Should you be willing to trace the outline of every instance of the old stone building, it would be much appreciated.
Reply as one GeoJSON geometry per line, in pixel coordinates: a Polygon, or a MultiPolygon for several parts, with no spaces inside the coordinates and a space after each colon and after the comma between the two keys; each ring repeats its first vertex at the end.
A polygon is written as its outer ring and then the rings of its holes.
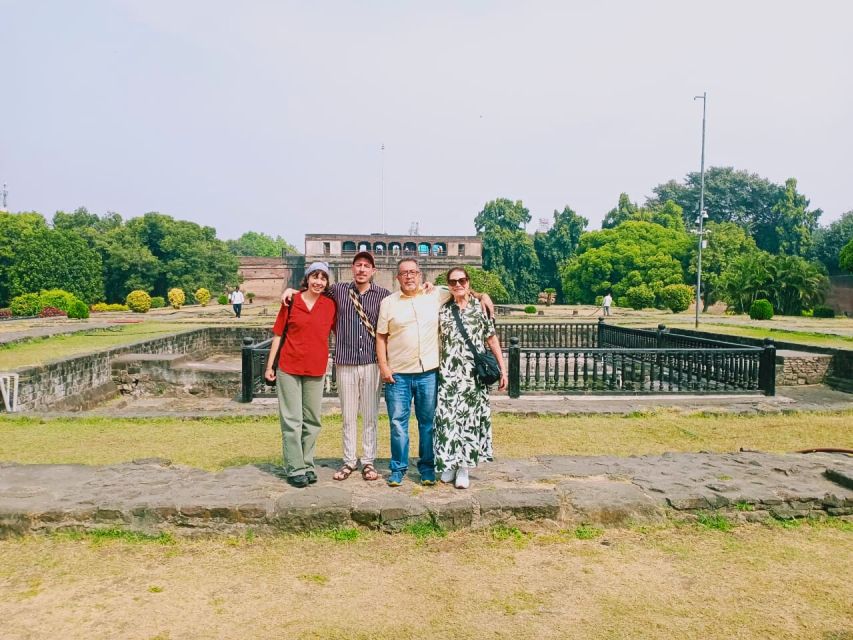
{"type": "Polygon", "coordinates": [[[419,236],[376,234],[359,235],[355,234],[307,234],[305,238],[305,255],[287,256],[280,258],[240,258],[240,272],[244,278],[243,290],[254,292],[259,299],[276,299],[284,287],[297,287],[303,275],[306,264],[319,260],[328,262],[333,282],[351,280],[350,269],[353,257],[358,251],[369,250],[375,255],[377,270],[375,281],[380,285],[392,290],[399,289],[395,276],[397,262],[404,257],[414,257],[419,261],[425,280],[434,281],[437,276],[455,265],[482,267],[482,244],[479,236],[419,236]]]}

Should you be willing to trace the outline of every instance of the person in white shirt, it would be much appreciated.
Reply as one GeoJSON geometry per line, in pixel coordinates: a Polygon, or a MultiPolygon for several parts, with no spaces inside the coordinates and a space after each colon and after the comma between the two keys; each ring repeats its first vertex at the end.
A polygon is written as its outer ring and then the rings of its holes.
{"type": "Polygon", "coordinates": [[[610,291],[604,296],[602,304],[604,316],[610,316],[610,308],[612,304],[612,297],[610,291]]]}
{"type": "Polygon", "coordinates": [[[244,295],[240,289],[239,284],[230,295],[228,300],[231,302],[236,318],[240,318],[241,316],[242,305],[244,301],[244,295]]]}

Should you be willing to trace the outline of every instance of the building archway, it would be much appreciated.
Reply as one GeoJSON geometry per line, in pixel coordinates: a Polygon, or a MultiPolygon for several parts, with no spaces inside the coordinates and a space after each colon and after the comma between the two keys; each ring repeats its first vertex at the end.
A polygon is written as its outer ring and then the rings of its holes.
{"type": "Polygon", "coordinates": [[[356,246],[355,242],[351,241],[344,241],[342,244],[342,251],[344,254],[351,253],[356,253],[356,246]]]}
{"type": "Polygon", "coordinates": [[[403,255],[413,255],[417,254],[417,245],[413,242],[406,242],[403,247],[403,255]]]}

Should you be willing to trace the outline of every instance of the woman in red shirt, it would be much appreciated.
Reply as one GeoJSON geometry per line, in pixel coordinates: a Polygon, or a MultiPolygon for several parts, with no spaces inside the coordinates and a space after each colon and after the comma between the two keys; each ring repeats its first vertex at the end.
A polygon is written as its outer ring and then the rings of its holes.
{"type": "Polygon", "coordinates": [[[276,380],[283,448],[283,457],[288,483],[301,489],[317,481],[314,465],[314,450],[320,429],[321,404],[329,354],[329,336],[335,322],[336,307],[334,301],[326,295],[329,289],[329,266],[322,262],[314,262],[308,268],[300,286],[300,293],[295,294],[289,307],[282,305],[273,328],[273,338],[265,374],[267,381],[276,380]],[[281,349],[278,372],[273,370],[273,362],[286,326],[285,342],[281,349]]]}

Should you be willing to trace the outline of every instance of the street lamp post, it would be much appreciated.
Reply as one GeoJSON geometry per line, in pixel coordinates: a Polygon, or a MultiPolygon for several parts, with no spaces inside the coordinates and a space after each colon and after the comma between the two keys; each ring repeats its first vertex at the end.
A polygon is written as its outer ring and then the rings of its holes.
{"type": "Polygon", "coordinates": [[[697,216],[698,232],[697,277],[695,308],[695,328],[699,327],[699,318],[701,299],[701,281],[702,253],[704,238],[704,221],[708,216],[704,206],[704,180],[705,174],[704,170],[705,158],[705,134],[706,120],[707,92],[703,92],[702,96],[695,96],[694,100],[703,99],[702,139],[701,156],[700,201],[698,218],[697,216]]]}

